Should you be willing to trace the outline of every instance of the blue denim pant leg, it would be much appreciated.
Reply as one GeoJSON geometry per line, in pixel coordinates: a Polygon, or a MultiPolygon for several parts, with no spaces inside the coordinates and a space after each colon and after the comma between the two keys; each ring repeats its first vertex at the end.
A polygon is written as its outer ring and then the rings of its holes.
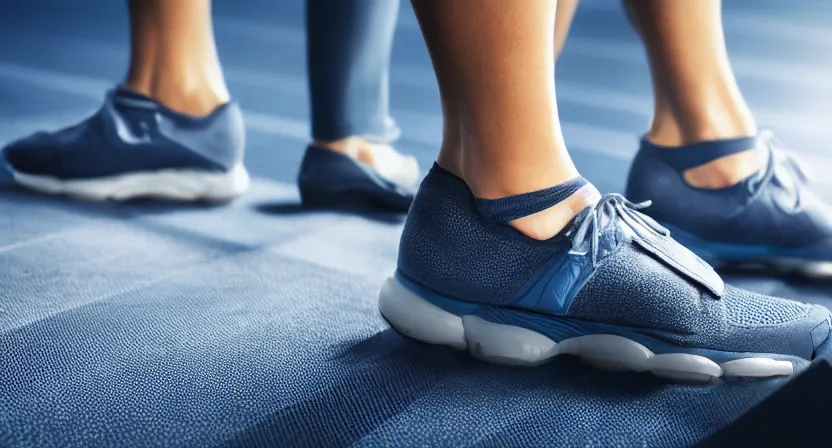
{"type": "Polygon", "coordinates": [[[380,143],[388,143],[396,139],[400,132],[395,122],[389,115],[389,64],[399,5],[399,0],[307,0],[306,9],[308,71],[312,117],[312,131],[314,139],[327,141],[353,136],[361,136],[380,143]]]}

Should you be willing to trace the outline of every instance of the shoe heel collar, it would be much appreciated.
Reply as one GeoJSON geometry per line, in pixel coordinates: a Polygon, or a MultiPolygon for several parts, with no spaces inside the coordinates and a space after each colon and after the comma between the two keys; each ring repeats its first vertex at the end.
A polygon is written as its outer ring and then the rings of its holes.
{"type": "Polygon", "coordinates": [[[640,152],[663,161],[678,171],[685,171],[703,165],[719,158],[753,149],[758,145],[759,136],[726,139],[705,141],[684,146],[664,146],[653,143],[644,136],[641,140],[640,152]]]}

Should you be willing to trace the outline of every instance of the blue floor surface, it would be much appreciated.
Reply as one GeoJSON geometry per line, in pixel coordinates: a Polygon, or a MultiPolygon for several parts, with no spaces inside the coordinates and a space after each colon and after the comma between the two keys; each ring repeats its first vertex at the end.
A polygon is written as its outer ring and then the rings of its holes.
{"type": "MultiPolygon", "coordinates": [[[[708,387],[667,384],[647,375],[602,373],[566,357],[535,370],[484,365],[454,351],[419,344],[396,335],[381,318],[375,305],[379,285],[395,266],[401,218],[384,214],[352,215],[301,210],[293,181],[308,134],[302,5],[298,0],[215,2],[217,40],[230,88],[245,108],[249,133],[247,163],[254,177],[251,192],[229,206],[205,207],[142,203],[125,205],[84,203],[34,195],[7,186],[0,188],[0,446],[324,446],[689,446],[733,419],[781,386],[785,380],[730,383],[708,387]]],[[[55,128],[77,120],[98,106],[107,88],[122,78],[127,60],[127,15],[122,2],[30,0],[0,4],[0,144],[39,128],[55,128]]],[[[773,126],[783,141],[799,153],[827,199],[831,200],[832,76],[832,6],[823,1],[766,1],[726,2],[725,22],[728,42],[739,81],[761,124],[773,126]]],[[[642,50],[616,2],[597,0],[582,5],[558,70],[558,93],[565,136],[581,172],[604,191],[622,191],[627,165],[651,114],[650,84],[642,50]]],[[[437,154],[441,128],[437,88],[411,7],[402,5],[392,68],[392,108],[405,133],[399,148],[414,153],[426,168],[437,154]]],[[[832,286],[779,279],[730,275],[729,281],[754,290],[832,306],[832,286]]]]}

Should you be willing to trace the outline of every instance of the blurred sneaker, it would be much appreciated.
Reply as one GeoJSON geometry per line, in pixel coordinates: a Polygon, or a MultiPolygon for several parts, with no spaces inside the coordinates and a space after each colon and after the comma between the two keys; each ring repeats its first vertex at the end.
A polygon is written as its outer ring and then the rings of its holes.
{"type": "Polygon", "coordinates": [[[495,200],[476,199],[463,181],[435,165],[422,184],[404,226],[396,274],[381,287],[379,310],[397,331],[414,339],[468,350],[472,356],[496,363],[536,366],[560,354],[576,355],[603,369],[649,372],[675,380],[708,382],[720,378],[789,376],[825,350],[830,334],[830,312],[825,308],[756,294],[725,285],[711,267],[669,237],[659,224],[637,211],[646,205],[633,204],[620,195],[606,195],[595,205],[584,209],[560,234],[544,242],[524,236],[505,223],[549,208],[587,183],[581,179],[546,190],[495,200]]]}
{"type": "Polygon", "coordinates": [[[16,182],[35,191],[52,194],[62,194],[89,200],[125,200],[138,197],[153,197],[171,200],[194,201],[226,201],[241,195],[249,186],[249,177],[243,165],[244,133],[242,114],[238,105],[233,102],[221,106],[205,117],[193,117],[176,112],[143,95],[118,88],[109,92],[102,107],[93,115],[79,124],[53,132],[39,132],[10,144],[4,148],[5,159],[16,182]]]}
{"type": "Polygon", "coordinates": [[[810,183],[794,159],[769,132],[763,132],[757,139],[757,148],[764,156],[766,164],[758,173],[731,187],[720,189],[700,189],[688,185],[683,178],[683,171],[711,161],[724,155],[724,151],[699,151],[694,160],[686,149],[661,147],[644,140],[631,168],[627,188],[627,196],[637,201],[650,200],[653,206],[644,211],[670,230],[675,239],[715,266],[761,266],[772,267],[785,273],[797,273],[812,277],[826,277],[832,275],[832,208],[825,204],[812,192],[810,183]]]}
{"type": "Polygon", "coordinates": [[[307,149],[301,165],[298,177],[298,184],[302,201],[304,206],[314,208],[354,208],[385,209],[395,211],[407,211],[412,202],[419,180],[419,167],[414,157],[402,155],[388,145],[374,145],[374,167],[345,154],[310,144],[307,149]]]}

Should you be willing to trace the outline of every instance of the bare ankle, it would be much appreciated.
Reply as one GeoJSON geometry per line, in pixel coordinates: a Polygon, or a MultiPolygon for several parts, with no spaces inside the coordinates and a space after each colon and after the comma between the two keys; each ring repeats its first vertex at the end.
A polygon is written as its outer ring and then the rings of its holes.
{"type": "Polygon", "coordinates": [[[313,145],[341,153],[372,166],[374,165],[373,152],[373,144],[362,137],[355,136],[351,136],[335,140],[324,140],[314,139],[313,145]]]}
{"type": "Polygon", "coordinates": [[[695,111],[691,110],[685,113],[675,113],[668,107],[663,107],[656,111],[649,130],[646,135],[651,142],[663,146],[681,146],[706,141],[744,137],[756,135],[757,127],[752,115],[744,103],[738,104],[731,102],[726,103],[720,99],[711,101],[706,104],[699,104],[695,111]]]}
{"type": "MultiPolygon", "coordinates": [[[[691,119],[681,120],[668,113],[662,113],[656,115],[646,136],[649,141],[660,146],[677,147],[707,141],[747,137],[756,135],[757,131],[755,123],[743,114],[733,114],[729,117],[716,116],[700,120],[691,119]]],[[[694,187],[708,189],[724,188],[737,184],[758,171],[761,164],[756,151],[748,151],[717,159],[704,165],[685,171],[683,176],[687,183],[694,187]]]]}
{"type": "Polygon", "coordinates": [[[729,187],[737,184],[759,171],[761,164],[757,151],[751,150],[720,158],[701,166],[685,171],[683,175],[686,182],[693,187],[707,189],[717,189],[729,187]]]}
{"type": "Polygon", "coordinates": [[[577,192],[562,202],[541,212],[512,221],[508,224],[528,237],[538,240],[547,240],[560,233],[579,212],[588,206],[595,204],[600,198],[600,194],[594,186],[586,185],[577,192]]]}
{"type": "Polygon", "coordinates": [[[461,159],[461,151],[450,149],[443,145],[437,158],[436,163],[442,168],[460,178],[463,178],[463,175],[461,159]]]}
{"type": "Polygon", "coordinates": [[[370,142],[362,137],[352,136],[336,140],[314,140],[313,145],[336,152],[341,153],[366,164],[373,168],[377,174],[400,185],[414,188],[419,184],[420,172],[417,160],[413,156],[400,153],[389,145],[370,142]]]}

